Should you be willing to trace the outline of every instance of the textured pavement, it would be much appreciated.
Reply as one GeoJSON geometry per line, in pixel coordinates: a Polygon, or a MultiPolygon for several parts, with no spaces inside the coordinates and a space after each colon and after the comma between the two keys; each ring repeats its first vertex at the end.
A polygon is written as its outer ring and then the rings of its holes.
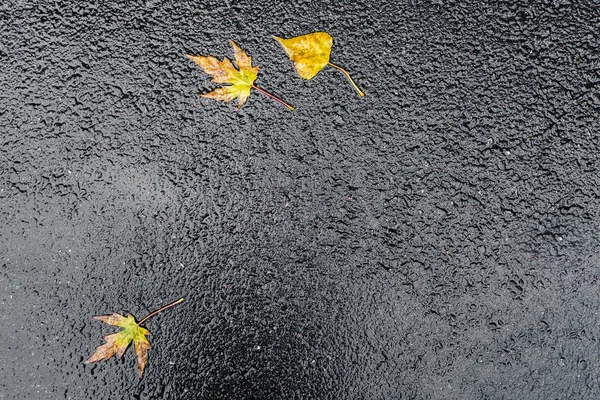
{"type": "Polygon", "coordinates": [[[273,2],[205,1],[87,2],[7,0],[0,5],[0,399],[600,399],[600,191],[598,121],[600,110],[600,9],[596,1],[499,1],[273,2]],[[293,112],[255,91],[242,109],[198,97],[216,86],[184,54],[232,56],[229,39],[235,40],[260,66],[257,84],[297,107],[293,112]],[[90,317],[98,314],[127,311],[139,317],[184,295],[187,301],[147,321],[152,345],[144,379],[138,380],[132,349],[119,361],[82,364],[112,329],[90,317]],[[340,72],[328,67],[310,81],[301,80],[273,35],[288,37],[325,30],[335,38],[331,61],[346,68],[367,95],[359,98],[340,72]]]}

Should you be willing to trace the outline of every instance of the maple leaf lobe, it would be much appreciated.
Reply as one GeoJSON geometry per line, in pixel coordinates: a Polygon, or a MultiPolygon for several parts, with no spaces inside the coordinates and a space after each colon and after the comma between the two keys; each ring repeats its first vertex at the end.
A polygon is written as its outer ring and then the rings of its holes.
{"type": "Polygon", "coordinates": [[[135,341],[134,344],[137,361],[139,376],[142,377],[144,370],[148,357],[148,351],[150,347],[149,341],[144,337],[144,340],[140,341],[135,341]]]}

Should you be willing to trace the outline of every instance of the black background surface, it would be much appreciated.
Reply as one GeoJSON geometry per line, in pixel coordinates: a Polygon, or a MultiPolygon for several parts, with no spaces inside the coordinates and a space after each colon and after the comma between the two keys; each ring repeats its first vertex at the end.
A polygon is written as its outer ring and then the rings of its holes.
{"type": "Polygon", "coordinates": [[[600,300],[598,282],[600,260],[599,89],[599,10],[597,1],[505,1],[270,2],[208,1],[193,3],[168,1],[124,2],[8,1],[0,6],[0,399],[600,399],[600,300]],[[293,112],[255,91],[242,109],[198,97],[216,86],[184,54],[233,56],[228,40],[233,38],[261,66],[257,83],[297,107],[293,112]],[[121,361],[82,364],[112,328],[90,318],[99,313],[130,312],[139,317],[183,295],[186,302],[148,321],[152,346],[144,379],[138,381],[132,349],[121,361]],[[331,61],[348,69],[367,96],[360,99],[340,72],[327,67],[311,81],[302,80],[272,34],[289,37],[321,30],[335,37],[331,61]]]}

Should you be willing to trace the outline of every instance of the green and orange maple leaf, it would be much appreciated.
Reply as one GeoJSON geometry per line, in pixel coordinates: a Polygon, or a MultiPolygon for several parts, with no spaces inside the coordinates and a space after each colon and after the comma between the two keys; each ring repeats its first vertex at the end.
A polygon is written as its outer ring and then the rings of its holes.
{"type": "Polygon", "coordinates": [[[250,95],[252,88],[283,104],[291,110],[295,110],[292,106],[280,99],[253,84],[258,76],[258,66],[252,66],[252,59],[235,42],[231,41],[230,42],[234,50],[235,61],[236,66],[225,56],[222,61],[212,56],[199,56],[185,55],[202,68],[205,73],[213,76],[212,82],[223,84],[226,86],[220,87],[209,93],[201,95],[202,97],[229,102],[237,98],[238,100],[238,109],[245,103],[250,95]]]}
{"type": "Polygon", "coordinates": [[[94,316],[94,318],[110,325],[117,326],[123,328],[121,331],[108,335],[104,337],[105,344],[98,346],[94,354],[85,361],[85,364],[109,359],[116,354],[118,358],[122,357],[131,343],[133,341],[136,355],[138,370],[141,379],[147,362],[150,343],[146,337],[151,333],[145,328],[140,325],[154,315],[166,309],[184,301],[184,297],[178,300],[151,313],[139,322],[136,322],[135,317],[130,314],[126,316],[116,313],[109,315],[94,316]]]}

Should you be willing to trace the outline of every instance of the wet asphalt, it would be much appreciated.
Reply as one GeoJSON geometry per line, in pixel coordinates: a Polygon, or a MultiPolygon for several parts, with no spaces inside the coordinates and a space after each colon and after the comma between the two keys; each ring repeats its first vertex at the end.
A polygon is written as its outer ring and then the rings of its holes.
{"type": "Polygon", "coordinates": [[[600,9],[596,1],[318,1],[275,2],[205,1],[88,2],[4,0],[0,12],[0,399],[600,399],[600,191],[598,121],[600,106],[600,9]],[[257,84],[297,107],[293,112],[255,91],[242,108],[198,97],[216,87],[184,54],[232,56],[229,39],[235,40],[260,66],[257,84]],[[148,320],[152,346],[144,379],[138,380],[132,349],[121,359],[83,365],[111,328],[90,317],[97,314],[132,312],[137,318],[184,295],[187,301],[148,320]],[[308,82],[301,79],[272,35],[288,37],[323,30],[335,37],[331,61],[346,68],[367,95],[360,99],[340,72],[328,67],[308,82]]]}

